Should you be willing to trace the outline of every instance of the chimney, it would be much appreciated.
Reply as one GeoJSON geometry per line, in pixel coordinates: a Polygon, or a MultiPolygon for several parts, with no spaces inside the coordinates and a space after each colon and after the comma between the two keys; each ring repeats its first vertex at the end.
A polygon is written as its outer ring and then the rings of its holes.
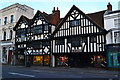
{"type": "Polygon", "coordinates": [[[52,13],[56,12],[55,11],[55,7],[53,7],[53,9],[52,13]]]}
{"type": "Polygon", "coordinates": [[[60,19],[60,11],[57,6],[57,10],[56,11],[54,6],[52,13],[53,15],[52,23],[55,24],[57,24],[60,19]]]}
{"type": "Polygon", "coordinates": [[[111,6],[110,1],[107,6],[107,11],[112,11],[112,4],[111,6]]]}

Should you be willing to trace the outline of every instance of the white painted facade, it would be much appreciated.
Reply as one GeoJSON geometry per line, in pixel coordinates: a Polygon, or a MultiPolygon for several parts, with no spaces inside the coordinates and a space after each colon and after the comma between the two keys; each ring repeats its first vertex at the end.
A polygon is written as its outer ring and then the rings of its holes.
{"type": "MultiPolygon", "coordinates": [[[[8,63],[9,56],[7,56],[12,54],[13,55],[14,46],[15,40],[15,32],[13,30],[14,27],[17,22],[21,16],[22,15],[23,15],[30,18],[30,19],[33,18],[34,14],[34,9],[25,5],[22,5],[17,3],[15,4],[14,4],[0,10],[0,51],[1,57],[0,62],[4,63],[8,63]],[[5,17],[7,18],[5,21],[5,17]],[[3,50],[4,47],[4,52],[3,50]],[[6,35],[5,33],[6,31],[6,35]]],[[[11,59],[10,61],[12,62],[11,59]]]]}
{"type": "Polygon", "coordinates": [[[120,43],[120,10],[116,10],[118,11],[114,11],[106,12],[104,15],[104,25],[105,29],[108,31],[108,35],[107,33],[106,38],[107,44],[118,43],[120,43]],[[107,14],[106,15],[106,13],[107,13],[107,14]]]}

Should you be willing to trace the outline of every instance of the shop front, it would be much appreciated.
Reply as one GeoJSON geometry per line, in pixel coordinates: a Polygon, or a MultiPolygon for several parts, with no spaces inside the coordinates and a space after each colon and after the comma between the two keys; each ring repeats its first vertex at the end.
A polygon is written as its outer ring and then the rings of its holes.
{"type": "Polygon", "coordinates": [[[49,66],[50,64],[50,56],[48,55],[33,55],[35,56],[31,55],[33,56],[30,55],[28,60],[30,61],[31,65],[42,66],[49,66]]]}
{"type": "Polygon", "coordinates": [[[110,68],[120,68],[120,44],[110,44],[105,46],[106,50],[107,58],[107,64],[108,62],[107,67],[110,68]]]}
{"type": "Polygon", "coordinates": [[[104,56],[100,54],[100,55],[89,54],[83,53],[85,54],[75,54],[61,55],[56,55],[56,66],[59,67],[105,67],[106,65],[106,61],[105,56],[104,56]]]}

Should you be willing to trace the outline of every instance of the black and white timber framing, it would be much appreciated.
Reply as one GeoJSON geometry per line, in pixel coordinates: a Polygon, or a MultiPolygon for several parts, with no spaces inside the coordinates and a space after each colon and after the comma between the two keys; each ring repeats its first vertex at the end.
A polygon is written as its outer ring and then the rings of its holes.
{"type": "Polygon", "coordinates": [[[37,11],[37,12],[33,19],[31,20],[30,20],[24,16],[21,16],[21,17],[16,25],[14,29],[16,32],[15,39],[16,53],[17,55],[22,54],[27,56],[38,55],[50,55],[50,49],[51,51],[50,46],[51,46],[50,44],[50,40],[48,38],[51,34],[55,28],[56,27],[52,24],[50,24],[40,11],[37,11]]]}
{"type": "MultiPolygon", "coordinates": [[[[104,45],[106,42],[106,30],[102,28],[96,23],[88,16],[79,9],[74,5],[73,6],[63,19],[59,22],[57,26],[56,26],[52,24],[44,17],[40,11],[38,11],[32,20],[27,19],[26,17],[22,16],[16,25],[14,29],[16,32],[15,38],[16,54],[33,55],[51,55],[51,59],[52,66],[55,66],[56,57],[60,55],[66,55],[69,57],[73,57],[77,59],[81,59],[85,61],[81,63],[86,63],[85,60],[89,59],[88,61],[90,61],[90,58],[92,55],[105,55],[104,52],[104,45]],[[83,57],[88,57],[86,58],[83,57]]],[[[78,64],[80,64],[79,61],[78,64]]],[[[76,60],[75,62],[77,62],[76,60]]]]}
{"type": "MultiPolygon", "coordinates": [[[[53,32],[52,36],[53,40],[52,38],[52,44],[51,42],[52,48],[51,53],[57,57],[57,55],[65,55],[70,56],[76,58],[79,56],[82,56],[77,59],[90,56],[95,55],[105,55],[104,52],[104,44],[106,43],[106,39],[105,38],[106,30],[97,25],[95,22],[79,9],[75,6],[73,4],[73,6],[67,14],[60,23],[55,31],[53,32]]],[[[84,63],[83,61],[82,63],[84,63]]],[[[78,64],[80,64],[79,62],[78,64]]],[[[84,59],[85,61],[85,58],[84,59]]]]}

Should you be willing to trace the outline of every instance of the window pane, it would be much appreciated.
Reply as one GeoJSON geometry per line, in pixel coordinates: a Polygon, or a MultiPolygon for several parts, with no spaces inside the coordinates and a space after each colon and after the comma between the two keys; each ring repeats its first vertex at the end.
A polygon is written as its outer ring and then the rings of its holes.
{"type": "Polygon", "coordinates": [[[11,15],[11,23],[13,23],[14,17],[15,16],[11,15]]]}
{"type": "Polygon", "coordinates": [[[64,39],[58,39],[60,40],[56,40],[56,45],[63,45],[64,43],[64,39]]]}
{"type": "Polygon", "coordinates": [[[4,24],[7,24],[7,17],[5,17],[4,20],[4,24]]]}
{"type": "Polygon", "coordinates": [[[71,27],[75,27],[80,25],[80,20],[72,20],[71,22],[70,20],[70,25],[71,27]]]}

